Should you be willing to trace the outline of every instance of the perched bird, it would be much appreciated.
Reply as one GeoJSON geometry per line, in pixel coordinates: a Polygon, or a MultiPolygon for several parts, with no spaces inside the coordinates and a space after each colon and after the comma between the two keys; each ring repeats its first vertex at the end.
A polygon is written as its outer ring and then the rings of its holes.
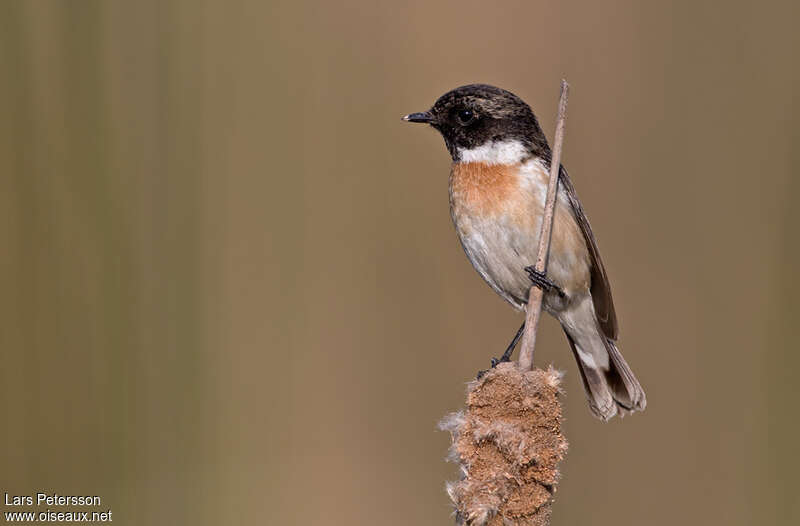
{"type": "MultiPolygon", "coordinates": [[[[457,88],[441,96],[430,110],[404,116],[405,121],[428,124],[440,132],[453,160],[449,181],[450,211],[459,239],[470,262],[491,288],[518,310],[524,310],[532,282],[544,291],[543,308],[560,322],[576,358],[591,410],[599,418],[607,420],[616,415],[645,409],[645,393],[616,346],[618,327],[608,279],[599,254],[595,238],[566,170],[561,165],[547,275],[542,275],[534,270],[548,183],[551,150],[532,110],[522,99],[507,91],[490,85],[474,84],[457,88]]],[[[508,360],[524,328],[523,324],[500,361],[508,360]]]]}

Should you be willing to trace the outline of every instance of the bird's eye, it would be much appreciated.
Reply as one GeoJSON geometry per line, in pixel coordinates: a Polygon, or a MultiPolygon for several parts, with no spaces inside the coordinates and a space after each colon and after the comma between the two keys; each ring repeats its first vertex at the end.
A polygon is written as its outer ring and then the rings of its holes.
{"type": "Polygon", "coordinates": [[[470,110],[466,109],[463,109],[457,112],[457,119],[460,125],[465,126],[469,125],[474,121],[476,117],[474,113],[470,110]]]}

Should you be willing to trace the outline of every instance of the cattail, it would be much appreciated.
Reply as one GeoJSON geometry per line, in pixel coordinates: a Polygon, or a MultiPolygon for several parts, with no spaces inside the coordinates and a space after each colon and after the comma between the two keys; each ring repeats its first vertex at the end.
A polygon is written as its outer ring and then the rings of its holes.
{"type": "Polygon", "coordinates": [[[567,451],[567,442],[561,432],[562,410],[559,399],[561,374],[552,368],[545,371],[538,368],[524,373],[513,363],[503,363],[469,384],[466,410],[448,415],[440,424],[440,428],[451,432],[452,442],[449,458],[460,465],[461,480],[447,484],[447,491],[454,504],[457,524],[474,526],[549,525],[553,498],[559,478],[558,466],[567,451]]]}

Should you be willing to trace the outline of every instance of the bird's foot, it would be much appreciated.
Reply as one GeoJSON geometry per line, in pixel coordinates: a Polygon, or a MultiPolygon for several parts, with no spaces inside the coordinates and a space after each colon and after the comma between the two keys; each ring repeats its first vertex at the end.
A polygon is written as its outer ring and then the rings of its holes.
{"type": "Polygon", "coordinates": [[[523,269],[528,273],[531,283],[546,292],[556,292],[560,298],[566,297],[564,291],[552,281],[543,273],[536,270],[534,266],[528,266],[523,269]]]}
{"type": "Polygon", "coordinates": [[[500,358],[491,358],[490,363],[490,369],[485,370],[481,370],[476,374],[476,379],[480,380],[484,375],[501,363],[508,362],[510,361],[510,356],[506,356],[505,354],[500,358]]]}
{"type": "Polygon", "coordinates": [[[500,358],[491,358],[490,362],[491,366],[491,368],[494,368],[501,363],[509,362],[511,357],[504,355],[500,358]]]}

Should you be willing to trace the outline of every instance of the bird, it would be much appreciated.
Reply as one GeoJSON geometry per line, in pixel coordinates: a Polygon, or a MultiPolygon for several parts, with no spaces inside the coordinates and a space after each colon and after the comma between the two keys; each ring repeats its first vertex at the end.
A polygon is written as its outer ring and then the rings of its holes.
{"type": "MultiPolygon", "coordinates": [[[[563,165],[559,166],[558,187],[547,271],[545,275],[534,269],[548,184],[552,152],[535,114],[527,103],[509,91],[486,84],[471,84],[456,88],[439,97],[429,110],[405,115],[402,119],[407,122],[428,124],[441,134],[452,159],[449,181],[449,201],[451,217],[464,252],[474,268],[490,287],[517,310],[525,311],[531,284],[543,289],[543,308],[560,323],[576,360],[591,413],[603,421],[646,409],[646,397],[643,389],[616,345],[619,330],[608,277],[602,262],[595,237],[574,187],[563,165]]],[[[500,360],[492,359],[492,365],[509,359],[524,329],[524,322],[500,360]]]]}

